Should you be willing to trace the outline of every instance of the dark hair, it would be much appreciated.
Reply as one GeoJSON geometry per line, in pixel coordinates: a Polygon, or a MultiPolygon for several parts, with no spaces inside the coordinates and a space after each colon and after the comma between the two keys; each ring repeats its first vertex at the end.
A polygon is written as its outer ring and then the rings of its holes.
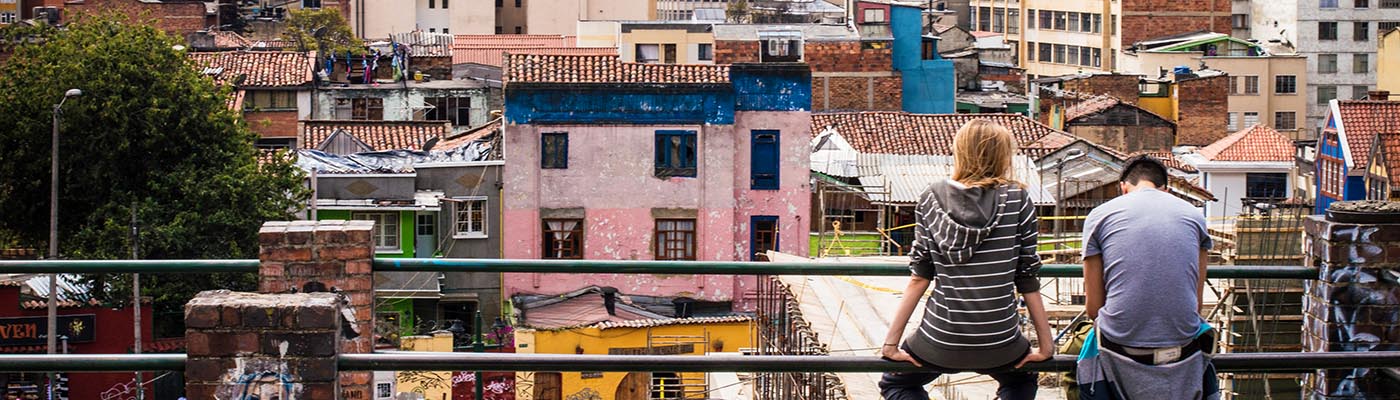
{"type": "Polygon", "coordinates": [[[1129,159],[1125,164],[1125,166],[1120,176],[1120,182],[1136,185],[1143,180],[1149,181],[1159,188],[1167,187],[1168,173],[1166,167],[1162,162],[1153,157],[1146,155],[1141,155],[1129,159]]]}

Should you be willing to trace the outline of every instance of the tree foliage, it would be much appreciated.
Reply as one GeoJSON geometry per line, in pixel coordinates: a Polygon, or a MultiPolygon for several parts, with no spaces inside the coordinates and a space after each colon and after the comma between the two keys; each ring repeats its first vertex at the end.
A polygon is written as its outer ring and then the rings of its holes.
{"type": "MultiPolygon", "coordinates": [[[[133,209],[140,226],[140,258],[159,259],[257,258],[257,231],[263,221],[290,219],[307,197],[300,172],[284,159],[258,164],[255,135],[228,105],[229,90],[202,76],[179,48],[181,40],[146,24],[130,23],[125,17],[107,14],[80,18],[63,29],[28,30],[19,35],[9,31],[4,42],[14,46],[14,54],[0,69],[0,206],[0,231],[7,232],[18,245],[47,249],[50,166],[50,136],[53,107],[70,87],[83,90],[83,94],[64,102],[60,127],[60,255],[72,259],[128,259],[132,243],[130,232],[133,209]]],[[[144,293],[155,296],[157,309],[177,308],[197,290],[224,288],[249,291],[256,280],[250,274],[176,274],[143,278],[144,293]]],[[[124,303],[130,296],[127,276],[90,276],[95,297],[124,303]]]]}
{"type": "Polygon", "coordinates": [[[287,24],[284,34],[287,39],[295,41],[301,51],[316,50],[319,55],[324,57],[329,51],[338,54],[344,54],[348,51],[357,54],[365,53],[363,43],[358,39],[346,21],[336,9],[328,8],[320,9],[299,9],[291,10],[286,20],[287,24]]]}

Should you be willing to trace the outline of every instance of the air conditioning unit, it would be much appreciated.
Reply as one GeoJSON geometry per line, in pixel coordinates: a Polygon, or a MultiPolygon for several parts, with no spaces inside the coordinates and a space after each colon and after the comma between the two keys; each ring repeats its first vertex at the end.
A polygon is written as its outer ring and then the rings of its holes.
{"type": "Polygon", "coordinates": [[[59,8],[50,6],[48,7],[41,6],[33,8],[33,19],[46,22],[51,25],[57,25],[59,22],[61,13],[59,8]]]}

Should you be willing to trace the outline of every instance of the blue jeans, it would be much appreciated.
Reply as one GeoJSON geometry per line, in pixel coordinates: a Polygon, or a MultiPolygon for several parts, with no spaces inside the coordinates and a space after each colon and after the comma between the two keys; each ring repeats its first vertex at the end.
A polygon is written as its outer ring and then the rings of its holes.
{"type": "MultiPolygon", "coordinates": [[[[878,385],[885,400],[928,400],[930,397],[924,386],[932,382],[945,372],[934,368],[927,371],[909,372],[890,372],[884,373],[878,385]]],[[[997,393],[999,400],[1034,400],[1038,389],[1038,373],[1023,371],[1009,371],[1022,358],[1018,358],[1006,366],[992,369],[1008,372],[983,373],[990,376],[1000,384],[997,393]]],[[[919,359],[919,362],[929,368],[929,363],[919,359]]],[[[904,351],[910,351],[905,346],[904,351]]]]}

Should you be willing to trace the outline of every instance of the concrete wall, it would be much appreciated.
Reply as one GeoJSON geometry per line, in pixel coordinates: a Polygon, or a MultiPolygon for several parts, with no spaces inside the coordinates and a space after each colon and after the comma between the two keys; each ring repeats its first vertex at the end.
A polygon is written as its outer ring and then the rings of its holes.
{"type": "MultiPolygon", "coordinates": [[[[1308,80],[1307,59],[1301,56],[1241,57],[1204,57],[1199,54],[1185,53],[1140,53],[1136,56],[1125,56],[1125,60],[1133,62],[1132,69],[1125,69],[1126,72],[1136,72],[1155,77],[1160,67],[1170,71],[1173,66],[1184,65],[1195,68],[1203,62],[1210,67],[1226,72],[1240,86],[1236,93],[1231,93],[1228,98],[1228,112],[1234,113],[1237,121],[1242,121],[1244,112],[1258,113],[1260,123],[1274,128],[1297,140],[1300,131],[1307,132],[1306,124],[1309,106],[1305,92],[1308,80]],[[1275,78],[1282,75],[1295,76],[1297,88],[1294,93],[1276,93],[1275,78]],[[1282,129],[1275,125],[1274,115],[1278,112],[1295,112],[1295,129],[1282,129]],[[1259,78],[1258,94],[1244,94],[1244,79],[1248,76],[1254,76],[1259,78]]],[[[1237,129],[1247,128],[1241,122],[1237,129]]]]}
{"type": "Polygon", "coordinates": [[[1400,95],[1400,34],[1395,31],[1391,31],[1383,37],[1378,46],[1378,50],[1376,63],[1378,80],[1377,85],[1377,90],[1389,91],[1400,95]]]}
{"type": "Polygon", "coordinates": [[[1121,17],[1126,0],[1120,1],[1099,0],[1087,1],[1043,0],[1023,0],[1017,3],[1000,0],[971,0],[971,7],[1003,8],[1019,12],[1018,33],[1006,33],[1006,41],[1017,49],[1018,65],[1027,69],[1027,75],[1037,77],[1057,76],[1087,72],[1108,72],[1114,70],[1114,55],[1130,44],[1121,40],[1122,26],[1115,33],[1113,29],[1113,17],[1121,17]],[[1031,10],[1038,12],[1042,10],[1101,14],[1100,33],[1040,29],[1038,25],[1040,20],[1039,15],[1035,17],[1036,26],[1032,26],[1029,16],[1031,10]],[[1041,60],[1037,57],[1028,57],[1028,53],[1039,51],[1029,45],[1043,43],[1101,49],[1100,68],[1041,60]]]}
{"type": "MultiPolygon", "coordinates": [[[[495,30],[497,33],[510,34],[518,34],[533,33],[528,30],[526,25],[527,17],[526,7],[530,4],[531,0],[502,0],[501,6],[495,8],[495,30]]],[[[541,2],[541,4],[548,4],[546,1],[536,0],[541,2]]]]}
{"type": "MultiPolygon", "coordinates": [[[[1307,129],[1315,131],[1321,127],[1327,111],[1327,105],[1317,103],[1318,87],[1325,86],[1337,87],[1337,98],[1346,99],[1353,98],[1353,86],[1364,86],[1371,90],[1377,85],[1376,62],[1378,21],[1400,21],[1400,9],[1380,8],[1379,1],[1372,1],[1369,8],[1361,9],[1353,8],[1353,1],[1339,1],[1339,8],[1320,9],[1318,0],[1297,0],[1297,25],[1293,30],[1297,36],[1293,41],[1299,54],[1307,57],[1309,81],[1305,95],[1309,107],[1307,129]],[[1319,40],[1319,22],[1338,21],[1338,40],[1319,40]],[[1337,54],[1337,73],[1319,73],[1318,60],[1320,54],[1337,54]],[[1364,21],[1369,23],[1368,40],[1356,41],[1353,35],[1353,22],[1364,21]],[[1363,54],[1369,57],[1370,67],[1363,73],[1353,73],[1353,62],[1355,54],[1363,54]]],[[[1271,3],[1254,8],[1281,6],[1271,3]]]]}
{"type": "Polygon", "coordinates": [[[1129,154],[1141,151],[1169,151],[1174,144],[1174,129],[1170,126],[1086,126],[1071,124],[1068,128],[1069,133],[1097,144],[1114,149],[1125,154],[1129,154]]]}
{"type": "MultiPolygon", "coordinates": [[[[499,162],[462,164],[427,164],[414,166],[417,173],[417,188],[421,190],[440,190],[448,198],[481,196],[487,199],[486,220],[486,238],[457,238],[453,236],[453,220],[454,203],[442,202],[438,220],[438,249],[446,258],[501,258],[502,221],[501,176],[503,165],[499,162]]],[[[444,300],[461,299],[475,301],[489,323],[491,316],[501,315],[501,273],[444,273],[442,288],[444,300]]]]}
{"type": "MultiPolygon", "coordinates": [[[[489,107],[486,88],[437,88],[410,86],[407,90],[399,85],[383,85],[379,86],[357,85],[350,87],[328,87],[319,89],[315,95],[316,106],[313,119],[324,120],[349,119],[349,115],[337,115],[336,99],[371,98],[383,98],[383,121],[398,121],[421,120],[426,110],[422,108],[427,98],[448,97],[470,98],[470,124],[453,125],[454,131],[460,131],[485,124],[488,120],[489,107]],[[419,113],[415,117],[415,109],[419,113]]],[[[426,85],[437,85],[441,82],[431,82],[426,85]]]]}
{"type": "Polygon", "coordinates": [[[891,29],[895,39],[892,66],[901,73],[903,81],[903,111],[915,113],[954,113],[956,104],[955,72],[951,61],[942,59],[923,60],[921,48],[922,36],[922,13],[920,8],[900,5],[893,5],[891,15],[891,29]]]}
{"type": "Polygon", "coordinates": [[[1294,190],[1295,173],[1292,169],[1292,163],[1204,163],[1197,166],[1202,173],[1202,185],[1219,200],[1207,204],[1206,213],[1207,218],[1226,217],[1231,217],[1241,214],[1244,210],[1241,200],[1247,194],[1246,173],[1285,173],[1289,175],[1287,193],[1291,194],[1294,190]],[[1230,167],[1229,164],[1238,164],[1238,167],[1230,167]]]}
{"type": "MultiPolygon", "coordinates": [[[[675,63],[686,64],[714,64],[713,47],[710,60],[699,60],[699,44],[714,44],[713,34],[709,32],[688,32],[683,29],[643,29],[639,26],[619,34],[620,40],[617,46],[619,55],[624,62],[636,62],[636,44],[657,44],[664,48],[667,43],[676,47],[675,63]]],[[[663,53],[662,57],[663,63],[666,57],[663,53]]]]}

